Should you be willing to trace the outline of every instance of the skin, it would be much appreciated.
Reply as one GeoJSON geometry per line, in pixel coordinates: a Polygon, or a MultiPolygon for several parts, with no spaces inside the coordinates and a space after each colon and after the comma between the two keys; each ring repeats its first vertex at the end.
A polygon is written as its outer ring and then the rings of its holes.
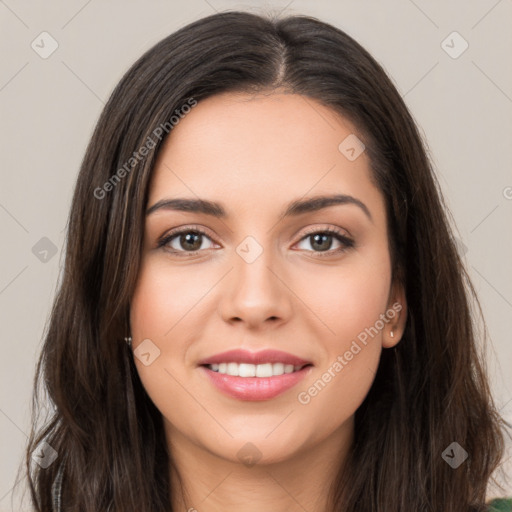
{"type": "Polygon", "coordinates": [[[327,490],[354,436],[354,414],[371,387],[382,350],[398,344],[405,326],[406,306],[403,289],[392,281],[384,197],[370,179],[369,161],[365,151],[352,162],[337,149],[341,141],[357,131],[348,121],[312,99],[279,91],[260,95],[226,93],[203,100],[174,127],[158,157],[150,185],[148,208],[164,198],[202,198],[222,203],[229,216],[222,220],[205,214],[161,209],[147,216],[141,269],[131,305],[131,329],[134,349],[148,338],[161,352],[147,367],[138,357],[133,358],[146,391],[163,416],[169,449],[184,483],[185,494],[179,491],[175,471],[170,471],[174,510],[221,511],[325,511],[327,490]],[[246,401],[228,397],[215,388],[197,366],[201,359],[236,347],[256,351],[274,347],[314,363],[308,375],[297,386],[268,401],[246,401]],[[307,391],[351,345],[365,328],[369,328],[398,301],[403,309],[368,342],[306,405],[299,402],[297,393],[307,391]],[[291,200],[336,193],[353,195],[368,207],[372,220],[355,204],[338,205],[284,219],[279,216],[291,200]],[[191,257],[179,257],[191,250],[178,235],[164,248],[157,248],[158,238],[178,227],[200,227],[208,232],[191,257]],[[356,242],[340,254],[334,251],[344,245],[334,237],[316,245],[308,229],[320,232],[330,226],[356,242]],[[247,236],[254,237],[264,252],[250,264],[235,251],[247,236]],[[250,441],[262,456],[255,466],[245,465],[236,453],[250,441]]]}

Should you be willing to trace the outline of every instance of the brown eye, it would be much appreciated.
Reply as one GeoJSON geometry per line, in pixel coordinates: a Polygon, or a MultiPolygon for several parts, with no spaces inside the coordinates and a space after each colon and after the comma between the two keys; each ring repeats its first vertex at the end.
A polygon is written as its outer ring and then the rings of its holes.
{"type": "Polygon", "coordinates": [[[319,234],[309,235],[308,237],[311,242],[311,246],[321,251],[325,251],[330,249],[332,245],[333,240],[333,236],[329,234],[317,233],[319,234]]]}
{"type": "Polygon", "coordinates": [[[319,256],[327,256],[341,253],[354,246],[354,241],[346,236],[341,232],[331,228],[327,228],[322,230],[311,231],[304,236],[299,243],[309,242],[311,249],[305,248],[303,249],[315,253],[320,253],[319,256]],[[337,248],[331,249],[334,242],[338,242],[339,246],[337,248]]]}
{"type": "Polygon", "coordinates": [[[212,247],[205,247],[203,242],[207,239],[211,241],[210,237],[203,231],[197,228],[182,229],[178,231],[174,231],[163,237],[158,243],[158,248],[163,248],[174,254],[183,255],[192,255],[198,251],[211,248],[212,247]]]}
{"type": "Polygon", "coordinates": [[[188,232],[188,233],[177,235],[178,245],[179,245],[186,250],[195,251],[200,249],[202,245],[202,239],[203,235],[199,233],[193,232],[188,232]]]}

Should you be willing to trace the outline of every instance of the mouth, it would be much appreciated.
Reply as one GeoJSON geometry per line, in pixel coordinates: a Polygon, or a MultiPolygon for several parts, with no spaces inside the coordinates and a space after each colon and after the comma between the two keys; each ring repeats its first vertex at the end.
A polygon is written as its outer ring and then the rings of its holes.
{"type": "Polygon", "coordinates": [[[279,363],[253,365],[241,363],[224,363],[200,365],[198,369],[205,375],[207,381],[223,394],[233,399],[244,401],[261,401],[270,400],[284,393],[295,386],[307,376],[313,370],[313,365],[309,363],[301,366],[286,365],[279,363]]]}
{"type": "Polygon", "coordinates": [[[313,363],[292,354],[278,350],[268,349],[257,352],[253,352],[243,349],[234,349],[204,359],[198,363],[198,367],[209,382],[222,393],[232,398],[245,401],[268,400],[277,396],[296,385],[312,371],[313,363]]]}

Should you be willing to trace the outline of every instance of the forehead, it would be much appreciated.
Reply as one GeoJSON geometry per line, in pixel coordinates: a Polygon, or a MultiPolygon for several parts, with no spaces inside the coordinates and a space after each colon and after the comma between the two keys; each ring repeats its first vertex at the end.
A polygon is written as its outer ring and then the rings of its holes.
{"type": "Polygon", "coordinates": [[[150,188],[149,205],[163,198],[188,196],[204,197],[228,204],[236,202],[241,208],[260,208],[287,202],[291,198],[330,193],[348,194],[365,198],[379,208],[380,194],[371,181],[369,159],[364,151],[355,159],[349,159],[343,151],[344,142],[358,136],[355,128],[348,120],[312,99],[296,94],[274,93],[254,95],[238,93],[225,93],[202,100],[174,126],[161,150],[154,168],[150,188]]]}

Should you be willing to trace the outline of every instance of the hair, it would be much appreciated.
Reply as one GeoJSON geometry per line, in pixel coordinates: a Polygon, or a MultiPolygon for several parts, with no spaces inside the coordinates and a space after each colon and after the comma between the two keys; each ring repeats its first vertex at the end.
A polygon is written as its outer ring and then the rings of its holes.
{"type": "Polygon", "coordinates": [[[308,16],[273,17],[229,10],[200,19],[171,34],[144,53],[123,76],[104,107],[82,160],[68,220],[64,269],[44,335],[44,340],[36,371],[32,404],[33,424],[24,460],[33,504],[37,512],[53,511],[57,500],[62,510],[90,512],[107,511],[169,512],[173,493],[169,479],[172,458],[165,441],[162,417],[142,385],[125,339],[129,332],[129,310],[141,260],[148,190],[154,163],[166,137],[155,136],[184,105],[224,92],[258,93],[281,90],[311,98],[352,122],[366,147],[373,181],[385,197],[393,280],[404,285],[408,312],[404,335],[395,348],[383,350],[373,385],[355,415],[355,436],[348,457],[340,463],[328,496],[330,511],[356,512],[439,511],[485,510],[486,489],[504,454],[504,422],[493,402],[485,366],[484,353],[480,353],[479,332],[476,316],[483,317],[476,294],[460,257],[439,186],[423,140],[403,100],[380,64],[357,42],[340,29],[308,16]],[[456,471],[442,459],[442,452],[455,440],[470,456],[456,471]],[[55,460],[47,469],[31,463],[33,451],[44,441],[58,453],[55,460]],[[42,426],[36,427],[41,379],[53,410],[42,426]],[[153,150],[133,155],[151,139],[153,150]]]}

